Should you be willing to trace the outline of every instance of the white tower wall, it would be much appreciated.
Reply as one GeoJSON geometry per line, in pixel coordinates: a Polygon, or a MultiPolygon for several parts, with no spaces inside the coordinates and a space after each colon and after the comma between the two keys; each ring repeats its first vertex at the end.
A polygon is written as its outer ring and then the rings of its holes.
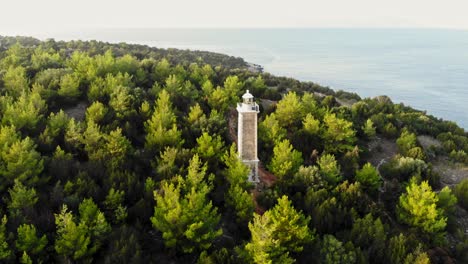
{"type": "Polygon", "coordinates": [[[247,89],[247,93],[243,95],[243,102],[237,104],[238,118],[238,148],[239,156],[243,163],[250,167],[251,171],[249,175],[249,182],[259,182],[258,171],[258,162],[259,162],[257,154],[257,118],[259,111],[259,106],[253,101],[253,97],[247,89]]]}

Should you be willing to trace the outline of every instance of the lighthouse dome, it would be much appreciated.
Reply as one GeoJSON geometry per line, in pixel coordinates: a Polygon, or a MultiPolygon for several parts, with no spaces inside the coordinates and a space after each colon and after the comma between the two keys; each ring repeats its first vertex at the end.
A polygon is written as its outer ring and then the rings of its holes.
{"type": "Polygon", "coordinates": [[[241,97],[244,99],[253,99],[253,95],[248,91],[250,90],[246,90],[246,93],[241,97]]]}

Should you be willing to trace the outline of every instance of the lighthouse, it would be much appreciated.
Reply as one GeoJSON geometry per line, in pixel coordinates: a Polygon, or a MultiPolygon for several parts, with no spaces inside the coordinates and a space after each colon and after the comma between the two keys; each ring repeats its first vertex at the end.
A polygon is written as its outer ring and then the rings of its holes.
{"type": "Polygon", "coordinates": [[[248,89],[242,97],[242,102],[237,104],[238,120],[238,147],[239,157],[245,165],[246,164],[250,169],[250,172],[248,178],[249,181],[255,183],[259,182],[258,171],[258,166],[259,160],[257,154],[257,116],[259,112],[259,108],[258,104],[254,102],[254,98],[252,94],[250,94],[248,89]]]}

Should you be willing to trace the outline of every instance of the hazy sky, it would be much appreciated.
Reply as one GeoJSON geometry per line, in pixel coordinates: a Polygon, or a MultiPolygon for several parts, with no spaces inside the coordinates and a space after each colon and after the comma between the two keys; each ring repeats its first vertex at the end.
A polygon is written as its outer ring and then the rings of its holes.
{"type": "Polygon", "coordinates": [[[300,0],[238,0],[234,1],[216,0],[133,0],[127,1],[113,0],[0,0],[0,34],[51,32],[82,28],[109,27],[426,27],[468,29],[468,0],[300,0]]]}

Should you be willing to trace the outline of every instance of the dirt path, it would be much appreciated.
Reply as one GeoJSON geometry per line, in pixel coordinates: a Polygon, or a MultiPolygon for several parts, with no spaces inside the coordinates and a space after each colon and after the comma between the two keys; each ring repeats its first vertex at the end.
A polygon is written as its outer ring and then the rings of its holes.
{"type": "Polygon", "coordinates": [[[368,161],[375,167],[379,169],[381,165],[393,158],[398,152],[398,149],[395,140],[392,140],[381,137],[375,137],[377,138],[370,142],[368,146],[369,148],[369,157],[368,161]]]}

